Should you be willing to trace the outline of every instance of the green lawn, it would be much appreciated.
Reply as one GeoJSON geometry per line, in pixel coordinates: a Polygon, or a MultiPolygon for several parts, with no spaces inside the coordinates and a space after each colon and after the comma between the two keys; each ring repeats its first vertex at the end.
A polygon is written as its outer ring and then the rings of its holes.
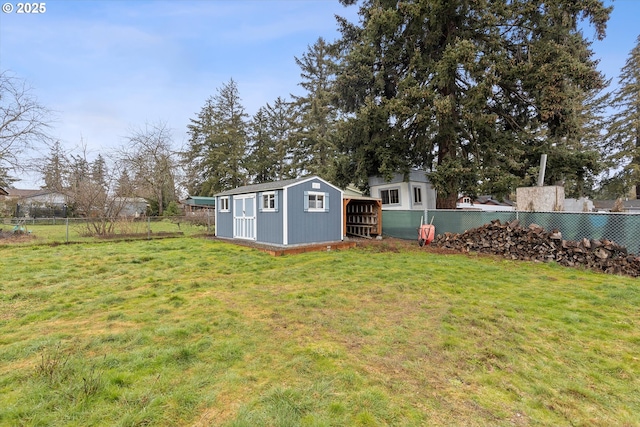
{"type": "Polygon", "coordinates": [[[75,245],[0,247],[0,425],[111,426],[175,425],[224,426],[640,426],[640,280],[554,266],[459,255],[440,255],[417,250],[382,251],[375,247],[274,257],[252,249],[204,239],[185,237],[174,239],[75,245]]]}

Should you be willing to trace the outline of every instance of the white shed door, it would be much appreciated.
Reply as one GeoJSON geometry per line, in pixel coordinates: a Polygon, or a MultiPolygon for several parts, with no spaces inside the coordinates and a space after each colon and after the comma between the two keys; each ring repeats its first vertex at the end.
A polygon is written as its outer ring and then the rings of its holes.
{"type": "Polygon", "coordinates": [[[256,194],[249,194],[245,195],[234,196],[234,238],[248,239],[252,240],[256,239],[256,194]]]}

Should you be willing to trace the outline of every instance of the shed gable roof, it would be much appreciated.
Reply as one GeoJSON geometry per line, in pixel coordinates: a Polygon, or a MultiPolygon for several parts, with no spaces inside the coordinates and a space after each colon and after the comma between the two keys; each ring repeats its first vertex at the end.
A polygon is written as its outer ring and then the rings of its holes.
{"type": "Polygon", "coordinates": [[[211,206],[215,205],[215,197],[197,196],[189,196],[182,202],[185,204],[196,206],[211,206]]]}
{"type": "Polygon", "coordinates": [[[286,188],[310,180],[317,179],[324,182],[340,191],[343,191],[317,176],[306,176],[306,177],[262,183],[239,187],[216,194],[215,196],[224,196],[269,191],[273,191],[286,188]]]}

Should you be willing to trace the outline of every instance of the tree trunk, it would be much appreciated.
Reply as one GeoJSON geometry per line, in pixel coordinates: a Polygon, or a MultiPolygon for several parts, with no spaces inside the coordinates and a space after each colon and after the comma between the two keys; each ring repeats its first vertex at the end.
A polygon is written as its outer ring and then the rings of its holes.
{"type": "Polygon", "coordinates": [[[454,193],[446,196],[442,196],[438,192],[436,200],[436,209],[456,209],[457,195],[454,193]]]}
{"type": "MultiPolygon", "coordinates": [[[[445,185],[444,191],[438,191],[436,197],[436,209],[456,209],[456,204],[458,192],[457,191],[458,187],[457,182],[453,179],[449,179],[445,185]]],[[[450,159],[455,159],[456,154],[453,136],[446,136],[440,143],[438,155],[438,165],[441,165],[450,159]]]]}

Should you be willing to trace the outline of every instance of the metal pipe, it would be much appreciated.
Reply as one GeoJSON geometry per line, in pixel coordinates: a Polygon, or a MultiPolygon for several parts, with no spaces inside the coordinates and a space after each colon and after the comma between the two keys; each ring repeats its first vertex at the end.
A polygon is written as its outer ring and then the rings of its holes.
{"type": "Polygon", "coordinates": [[[540,169],[539,173],[537,186],[541,188],[544,184],[544,180],[546,168],[547,154],[542,154],[541,156],[540,165],[540,169]]]}

